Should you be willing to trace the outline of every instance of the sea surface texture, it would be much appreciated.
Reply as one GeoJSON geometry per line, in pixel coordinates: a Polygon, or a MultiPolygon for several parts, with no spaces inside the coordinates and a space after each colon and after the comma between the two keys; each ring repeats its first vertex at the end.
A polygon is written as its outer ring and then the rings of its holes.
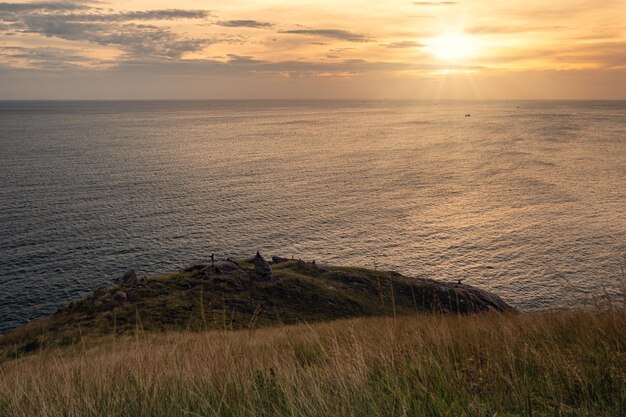
{"type": "Polygon", "coordinates": [[[256,252],[337,264],[396,270],[407,275],[467,283],[491,289],[520,309],[572,307],[600,301],[607,294],[618,297],[624,282],[623,268],[626,245],[626,102],[438,102],[209,101],[203,102],[0,102],[0,332],[49,313],[99,287],[133,267],[141,274],[165,272],[207,260],[212,252],[221,257],[250,257],[256,252]]]}

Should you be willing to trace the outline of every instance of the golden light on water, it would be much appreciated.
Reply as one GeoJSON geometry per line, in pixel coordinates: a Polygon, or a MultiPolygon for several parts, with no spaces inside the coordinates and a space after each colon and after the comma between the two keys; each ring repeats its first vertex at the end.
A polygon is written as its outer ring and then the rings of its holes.
{"type": "Polygon", "coordinates": [[[476,39],[461,32],[440,35],[427,41],[425,50],[439,59],[450,62],[458,62],[477,57],[479,50],[479,45],[476,39]]]}

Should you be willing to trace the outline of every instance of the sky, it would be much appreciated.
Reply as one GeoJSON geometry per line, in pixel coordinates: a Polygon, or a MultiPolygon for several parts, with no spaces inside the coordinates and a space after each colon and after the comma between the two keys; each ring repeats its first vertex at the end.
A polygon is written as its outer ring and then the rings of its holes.
{"type": "Polygon", "coordinates": [[[323,99],[626,99],[626,0],[506,0],[409,1],[321,0],[314,1],[240,0],[153,0],[111,1],[53,0],[47,1],[0,2],[0,99],[323,99]]]}

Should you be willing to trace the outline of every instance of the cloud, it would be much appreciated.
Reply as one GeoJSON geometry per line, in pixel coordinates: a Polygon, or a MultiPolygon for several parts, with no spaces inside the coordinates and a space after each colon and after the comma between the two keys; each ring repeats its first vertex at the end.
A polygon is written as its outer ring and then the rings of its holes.
{"type": "Polygon", "coordinates": [[[170,58],[179,58],[186,53],[198,51],[217,41],[209,39],[186,39],[163,28],[151,25],[130,24],[113,24],[73,22],[66,22],[60,19],[50,19],[33,16],[24,20],[25,32],[37,33],[49,37],[57,37],[63,39],[75,41],[85,41],[105,46],[118,46],[123,50],[134,55],[170,58]]]}
{"type": "Polygon", "coordinates": [[[211,16],[212,12],[205,10],[194,10],[172,9],[141,11],[133,11],[117,13],[88,12],[84,13],[55,13],[59,10],[54,9],[55,12],[40,13],[37,8],[33,10],[21,10],[0,19],[7,21],[18,21],[30,16],[36,16],[42,18],[58,19],[68,22],[114,22],[137,21],[164,21],[186,19],[203,19],[211,16]]]}
{"type": "Polygon", "coordinates": [[[236,27],[257,28],[270,28],[274,26],[274,25],[268,22],[264,22],[253,20],[229,20],[225,21],[219,21],[214,24],[226,27],[236,27]]]}
{"type": "Polygon", "coordinates": [[[412,4],[419,6],[449,6],[458,4],[458,2],[456,1],[416,1],[412,4]]]}
{"type": "Polygon", "coordinates": [[[111,22],[134,21],[142,21],[153,20],[157,21],[168,20],[193,19],[203,19],[211,16],[212,12],[205,10],[164,9],[162,10],[134,11],[115,13],[91,13],[65,14],[57,15],[68,21],[111,22]]]}
{"type": "Polygon", "coordinates": [[[326,77],[334,75],[341,77],[348,73],[356,76],[369,73],[379,73],[391,71],[398,71],[432,69],[439,69],[439,66],[411,64],[396,62],[380,62],[355,59],[330,61],[296,61],[292,60],[282,61],[271,61],[259,59],[254,57],[229,54],[226,60],[207,59],[185,60],[175,60],[160,62],[145,60],[132,60],[123,62],[111,71],[122,73],[129,72],[139,72],[147,74],[158,74],[162,76],[173,74],[192,77],[199,76],[249,77],[256,76],[286,76],[296,78],[318,77],[321,73],[326,77]]]}
{"type": "Polygon", "coordinates": [[[10,3],[2,2],[0,5],[0,12],[21,12],[44,11],[67,11],[88,9],[89,7],[79,2],[42,2],[20,3],[10,3]]]}
{"type": "Polygon", "coordinates": [[[401,41],[397,42],[394,42],[384,45],[390,48],[396,48],[400,49],[407,48],[419,48],[425,46],[421,43],[416,41],[401,41]]]}
{"type": "Polygon", "coordinates": [[[32,67],[49,70],[62,70],[79,68],[82,64],[92,64],[92,59],[76,54],[73,50],[61,48],[30,48],[11,46],[4,46],[0,48],[0,55],[4,60],[13,61],[15,60],[20,61],[26,60],[30,63],[32,67]]]}
{"type": "Polygon", "coordinates": [[[558,70],[569,69],[593,68],[606,70],[615,69],[626,68],[626,42],[622,41],[609,41],[607,42],[597,42],[581,45],[569,45],[566,43],[562,45],[552,46],[545,46],[541,48],[522,50],[515,50],[511,51],[507,54],[503,53],[497,55],[485,57],[481,61],[487,65],[494,64],[510,64],[525,61],[535,61],[540,60],[547,63],[553,68],[558,70]]]}
{"type": "MultiPolygon", "coordinates": [[[[186,19],[202,19],[210,16],[212,12],[205,10],[194,10],[172,9],[165,9],[163,10],[137,11],[126,12],[118,14],[118,16],[123,19],[134,20],[163,20],[186,19]]],[[[107,15],[108,16],[116,17],[116,15],[107,15]]]]}
{"type": "Polygon", "coordinates": [[[74,41],[83,41],[100,45],[117,47],[126,53],[125,58],[149,57],[153,59],[175,59],[180,58],[187,53],[200,51],[208,45],[221,41],[223,39],[211,38],[190,39],[175,33],[168,28],[160,25],[134,23],[144,21],[167,21],[179,19],[203,19],[211,16],[211,12],[206,10],[170,9],[106,13],[99,9],[88,7],[81,3],[0,3],[0,10],[7,10],[5,14],[0,16],[0,20],[9,23],[11,33],[32,33],[74,41]]]}
{"type": "Polygon", "coordinates": [[[44,2],[14,3],[0,2],[0,13],[7,13],[3,16],[0,16],[0,20],[18,19],[24,15],[33,14],[43,14],[63,16],[68,20],[91,21],[113,21],[136,20],[164,20],[187,19],[198,19],[210,17],[211,12],[206,10],[168,9],[140,11],[131,11],[115,13],[104,13],[99,9],[93,7],[88,4],[94,2],[73,1],[75,2],[44,2]]]}
{"type": "Polygon", "coordinates": [[[472,26],[464,30],[469,33],[482,35],[483,34],[506,34],[527,33],[538,32],[553,31],[567,28],[564,26],[501,26],[484,25],[480,26],[472,26]]]}
{"type": "Polygon", "coordinates": [[[282,31],[279,33],[294,34],[322,37],[343,40],[351,42],[370,42],[371,40],[365,36],[351,32],[343,30],[333,29],[298,29],[294,30],[290,30],[282,31]]]}
{"type": "Polygon", "coordinates": [[[234,54],[228,54],[229,61],[227,62],[230,64],[241,64],[248,65],[253,64],[253,65],[266,63],[265,62],[267,61],[264,61],[258,60],[250,56],[245,56],[234,54]]]}
{"type": "Polygon", "coordinates": [[[610,7],[620,3],[623,0],[606,0],[602,1],[592,0],[570,0],[566,2],[545,2],[539,6],[528,5],[524,1],[519,4],[515,4],[503,3],[507,5],[499,13],[504,20],[509,18],[522,19],[527,19],[535,21],[553,21],[557,18],[559,22],[581,15],[588,15],[595,11],[606,10],[610,7]]]}
{"type": "Polygon", "coordinates": [[[568,63],[591,63],[606,69],[626,68],[626,42],[621,41],[615,42],[598,42],[591,44],[559,49],[546,54],[550,56],[556,61],[568,63]]]}

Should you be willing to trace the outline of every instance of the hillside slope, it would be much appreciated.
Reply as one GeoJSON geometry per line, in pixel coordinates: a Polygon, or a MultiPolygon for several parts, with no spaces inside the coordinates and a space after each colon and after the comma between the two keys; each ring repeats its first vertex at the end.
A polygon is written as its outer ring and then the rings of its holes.
{"type": "Polygon", "coordinates": [[[322,321],[354,317],[411,314],[417,312],[450,313],[469,313],[487,311],[514,311],[496,295],[463,284],[450,284],[429,280],[409,278],[396,273],[346,267],[337,267],[275,257],[269,264],[258,253],[255,258],[245,261],[218,261],[211,265],[199,265],[169,274],[138,279],[132,270],[111,287],[99,289],[82,300],[74,302],[53,315],[12,331],[0,338],[0,347],[5,354],[16,355],[36,350],[42,346],[74,344],[85,336],[129,333],[138,329],[150,331],[177,330],[234,329],[272,325],[322,321]]]}
{"type": "Polygon", "coordinates": [[[89,416],[94,417],[186,417],[197,416],[244,417],[333,417],[337,416],[442,417],[616,417],[626,415],[624,372],[626,329],[626,309],[616,308],[601,311],[547,312],[518,314],[436,315],[414,314],[410,316],[360,318],[319,323],[235,331],[212,330],[196,332],[139,332],[126,336],[97,338],[63,349],[45,349],[18,359],[0,361],[0,416],[23,417],[89,416]]]}

